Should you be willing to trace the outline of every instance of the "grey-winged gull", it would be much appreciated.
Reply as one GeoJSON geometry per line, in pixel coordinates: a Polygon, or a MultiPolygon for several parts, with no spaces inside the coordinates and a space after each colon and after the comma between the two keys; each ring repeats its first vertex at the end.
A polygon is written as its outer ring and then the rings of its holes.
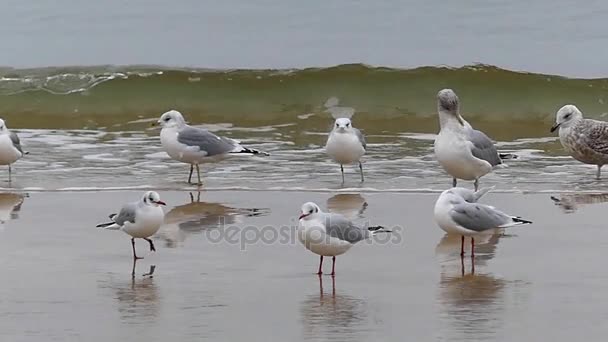
{"type": "Polygon", "coordinates": [[[386,233],[391,231],[381,226],[368,227],[367,229],[359,227],[345,217],[339,214],[322,212],[318,205],[312,202],[307,202],[302,205],[299,218],[298,237],[299,241],[310,251],[320,256],[319,270],[317,274],[322,275],[323,256],[332,256],[332,270],[331,275],[335,275],[335,266],[336,256],[344,253],[357,243],[370,238],[374,235],[380,233],[386,233]]]}
{"type": "Polygon", "coordinates": [[[219,161],[232,154],[256,154],[269,155],[268,153],[244,147],[240,145],[237,141],[224,137],[220,137],[212,133],[205,129],[189,126],[184,119],[181,113],[175,110],[171,110],[161,115],[158,121],[162,128],[160,135],[161,143],[163,148],[171,158],[191,165],[188,180],[190,184],[194,167],[196,167],[198,178],[198,185],[202,185],[200,174],[199,164],[207,162],[219,161]]]}
{"type": "Polygon", "coordinates": [[[509,215],[491,206],[476,203],[478,199],[490,190],[486,188],[475,192],[471,190],[459,187],[456,187],[443,191],[436,202],[434,210],[434,217],[439,227],[449,234],[461,235],[461,256],[464,256],[464,236],[471,237],[471,256],[474,256],[474,236],[482,234],[488,234],[491,230],[532,223],[519,217],[509,215]]]}
{"type": "Polygon", "coordinates": [[[153,242],[149,237],[153,235],[157,232],[164,221],[164,213],[161,205],[166,205],[160,198],[159,193],[152,191],[147,191],[139,201],[126,204],[121,209],[119,213],[110,215],[111,222],[100,224],[95,227],[113,230],[121,230],[131,236],[131,240],[134,260],[143,258],[136,256],[135,245],[135,238],[140,238],[146,240],[149,244],[151,251],[156,251],[153,242]]]}
{"type": "Polygon", "coordinates": [[[26,154],[21,147],[20,140],[16,133],[13,132],[8,129],[3,119],[0,119],[0,165],[8,165],[9,175],[9,181],[10,183],[12,171],[11,165],[26,154]]]}
{"type": "Polygon", "coordinates": [[[453,186],[457,186],[457,179],[474,180],[475,190],[479,187],[479,178],[492,171],[495,166],[502,164],[501,156],[498,152],[492,140],[484,133],[475,129],[459,114],[459,98],[452,89],[443,89],[437,94],[438,112],[440,124],[440,131],[434,142],[434,152],[439,163],[446,172],[453,177],[453,186]]]}
{"type": "Polygon", "coordinates": [[[325,149],[328,155],[336,162],[340,164],[342,176],[342,182],[344,182],[344,164],[351,164],[358,163],[362,182],[364,181],[362,164],[360,160],[366,151],[366,143],[365,138],[359,129],[353,127],[350,118],[338,118],[335,122],[334,126],[328,137],[325,149]]]}

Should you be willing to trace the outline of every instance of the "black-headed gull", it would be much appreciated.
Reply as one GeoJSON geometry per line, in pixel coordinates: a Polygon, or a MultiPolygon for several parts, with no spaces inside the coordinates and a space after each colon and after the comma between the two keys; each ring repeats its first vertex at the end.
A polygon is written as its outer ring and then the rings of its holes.
{"type": "Polygon", "coordinates": [[[9,181],[10,183],[12,171],[11,165],[18,160],[25,154],[28,152],[24,152],[21,146],[19,137],[13,132],[8,129],[3,119],[0,119],[0,165],[8,165],[9,175],[9,181]]]}
{"type": "Polygon", "coordinates": [[[212,133],[205,129],[193,127],[188,125],[181,113],[175,110],[171,110],[161,115],[158,121],[162,128],[160,133],[161,145],[166,152],[171,158],[191,165],[188,180],[190,184],[194,167],[196,167],[198,178],[198,185],[202,185],[199,166],[201,163],[218,161],[232,154],[256,154],[269,155],[268,153],[244,147],[240,145],[237,141],[224,137],[220,137],[212,133]]]}
{"type": "Polygon", "coordinates": [[[519,217],[508,215],[491,206],[476,203],[479,198],[490,190],[485,188],[475,192],[464,188],[456,187],[444,191],[439,197],[436,202],[434,210],[434,217],[439,227],[449,234],[454,234],[461,235],[461,256],[464,256],[464,236],[471,237],[471,256],[474,256],[474,239],[476,235],[487,234],[497,229],[532,223],[519,217]]]}
{"type": "Polygon", "coordinates": [[[565,105],[556,112],[556,121],[551,129],[551,133],[558,129],[560,141],[565,150],[574,158],[579,161],[588,164],[597,165],[596,179],[600,179],[601,173],[601,168],[604,164],[608,164],[608,122],[600,121],[589,119],[584,119],[581,111],[575,105],[565,105]]]}
{"type": "Polygon", "coordinates": [[[350,118],[337,118],[335,122],[334,126],[328,137],[325,149],[327,154],[336,162],[340,164],[342,176],[342,180],[344,183],[344,164],[351,164],[358,163],[362,182],[364,181],[362,165],[360,160],[366,151],[366,142],[364,137],[360,130],[353,127],[350,118]]]}
{"type": "Polygon", "coordinates": [[[140,238],[146,240],[149,244],[151,252],[156,250],[152,240],[148,238],[157,232],[164,221],[164,214],[163,210],[160,206],[166,205],[160,198],[159,193],[152,191],[147,191],[139,201],[126,204],[121,209],[119,213],[110,215],[111,222],[100,224],[95,227],[113,230],[121,230],[131,236],[131,240],[134,260],[143,258],[136,256],[135,245],[135,238],[140,238]]]}
{"type": "Polygon", "coordinates": [[[475,190],[478,190],[479,178],[492,171],[495,166],[502,164],[501,157],[497,151],[492,140],[482,132],[474,129],[459,113],[459,98],[452,89],[444,89],[439,91],[437,96],[440,131],[434,142],[434,152],[439,163],[446,172],[453,177],[453,186],[457,186],[457,179],[474,180],[475,190]]]}
{"type": "Polygon", "coordinates": [[[318,205],[312,202],[307,202],[302,205],[299,218],[298,237],[299,241],[310,251],[320,256],[319,270],[317,274],[322,275],[323,256],[332,256],[332,270],[331,275],[335,275],[335,264],[336,256],[340,255],[346,252],[356,243],[367,239],[378,233],[392,232],[381,226],[368,227],[367,229],[356,226],[355,224],[340,214],[322,212],[318,205]]]}

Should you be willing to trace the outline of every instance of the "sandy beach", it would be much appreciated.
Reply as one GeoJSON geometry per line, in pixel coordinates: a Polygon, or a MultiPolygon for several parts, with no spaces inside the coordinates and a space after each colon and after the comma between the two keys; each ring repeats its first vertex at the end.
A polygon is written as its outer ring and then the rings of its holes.
{"type": "Polygon", "coordinates": [[[1,340],[77,340],[104,341],[114,339],[161,341],[169,339],[216,340],[379,340],[448,340],[452,341],[491,340],[500,341],[548,339],[565,342],[584,334],[588,340],[601,340],[605,335],[604,285],[607,279],[596,264],[604,255],[608,235],[602,220],[606,206],[598,196],[569,196],[567,209],[555,205],[549,194],[489,193],[484,201],[536,222],[479,240],[474,263],[466,256],[461,264],[458,239],[447,238],[432,220],[431,210],[438,193],[377,193],[345,194],[322,192],[213,191],[200,193],[160,192],[167,205],[167,223],[155,238],[158,252],[150,254],[144,242],[136,246],[145,258],[136,264],[136,278],[131,278],[132,261],[128,236],[120,231],[104,231],[93,228],[121,203],[139,197],[139,191],[107,192],[31,192],[28,196],[0,194],[3,229],[0,235],[0,267],[4,270],[0,298],[4,310],[0,322],[1,340]],[[391,238],[362,243],[338,258],[336,278],[315,275],[318,258],[304,249],[297,241],[288,239],[301,203],[311,200],[363,223],[380,224],[396,229],[391,238]],[[565,314],[577,316],[576,322],[562,319],[565,314]],[[155,265],[153,276],[143,276],[155,265]]]}

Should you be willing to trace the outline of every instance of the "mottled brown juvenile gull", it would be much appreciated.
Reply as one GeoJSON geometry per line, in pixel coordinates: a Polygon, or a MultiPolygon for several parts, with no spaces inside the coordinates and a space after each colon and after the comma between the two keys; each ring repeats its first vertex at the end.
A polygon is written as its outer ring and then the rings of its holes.
{"type": "Polygon", "coordinates": [[[589,119],[584,119],[582,113],[576,106],[569,104],[560,108],[556,114],[556,121],[551,130],[551,133],[558,129],[560,141],[565,150],[575,159],[584,163],[598,166],[597,167],[596,179],[600,179],[601,173],[601,168],[604,164],[608,164],[608,122],[600,121],[589,119]]]}

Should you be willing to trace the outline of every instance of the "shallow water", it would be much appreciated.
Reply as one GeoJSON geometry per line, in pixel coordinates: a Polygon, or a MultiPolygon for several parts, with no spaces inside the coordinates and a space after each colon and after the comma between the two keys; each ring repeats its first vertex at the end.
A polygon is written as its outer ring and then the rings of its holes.
{"type": "MultiPolygon", "coordinates": [[[[328,159],[323,149],[326,139],[326,125],[330,120],[313,116],[287,125],[277,125],[251,129],[234,126],[208,126],[217,133],[241,140],[243,144],[269,152],[269,157],[247,156],[232,157],[216,164],[205,164],[201,166],[206,190],[234,189],[295,191],[361,189],[368,191],[441,191],[451,185],[451,179],[439,166],[433,155],[434,134],[405,133],[373,128],[366,130],[368,147],[364,162],[365,182],[361,184],[357,166],[345,166],[345,183],[341,184],[340,167],[328,159]]],[[[161,149],[157,130],[149,128],[149,123],[132,124],[132,130],[111,132],[87,130],[24,130],[19,132],[25,147],[30,153],[13,165],[13,178],[9,185],[7,171],[0,172],[5,188],[32,190],[89,190],[146,188],[161,189],[196,189],[186,182],[189,169],[188,165],[173,161],[161,149]]],[[[537,192],[542,191],[597,191],[603,189],[603,182],[595,180],[595,167],[582,164],[565,155],[556,137],[541,137],[498,142],[499,150],[507,152],[515,152],[519,158],[507,161],[508,167],[497,170],[481,179],[482,186],[494,186],[497,191],[537,192]]],[[[470,182],[460,181],[463,186],[472,186],[470,182]]]]}
{"type": "Polygon", "coordinates": [[[589,340],[601,340],[607,333],[603,323],[608,315],[604,304],[606,278],[593,260],[602,260],[606,246],[603,219],[606,203],[587,199],[579,200],[577,210],[566,213],[546,194],[488,194],[483,201],[534,221],[533,225],[517,227],[501,235],[478,239],[475,260],[459,258],[459,239],[448,239],[432,220],[432,207],[437,194],[417,193],[368,193],[356,194],[232,191],[197,193],[166,191],[160,193],[168,204],[167,223],[155,239],[158,251],[151,255],[143,242],[136,246],[145,259],[137,262],[135,279],[130,276],[132,265],[129,239],[123,232],[95,230],[94,225],[101,221],[121,203],[140,197],[139,191],[102,192],[31,192],[28,197],[0,194],[0,213],[3,224],[0,241],[3,281],[0,297],[3,309],[0,331],[1,340],[105,340],[112,339],[162,341],[167,339],[226,340],[264,339],[354,341],[402,339],[452,341],[488,340],[503,341],[548,339],[567,342],[583,334],[589,340]],[[338,259],[336,278],[315,276],[318,259],[293,240],[261,239],[260,231],[277,232],[289,238],[300,203],[312,200],[364,223],[382,224],[396,229],[391,239],[359,244],[338,259]],[[154,265],[154,276],[142,276],[154,265]]]}

